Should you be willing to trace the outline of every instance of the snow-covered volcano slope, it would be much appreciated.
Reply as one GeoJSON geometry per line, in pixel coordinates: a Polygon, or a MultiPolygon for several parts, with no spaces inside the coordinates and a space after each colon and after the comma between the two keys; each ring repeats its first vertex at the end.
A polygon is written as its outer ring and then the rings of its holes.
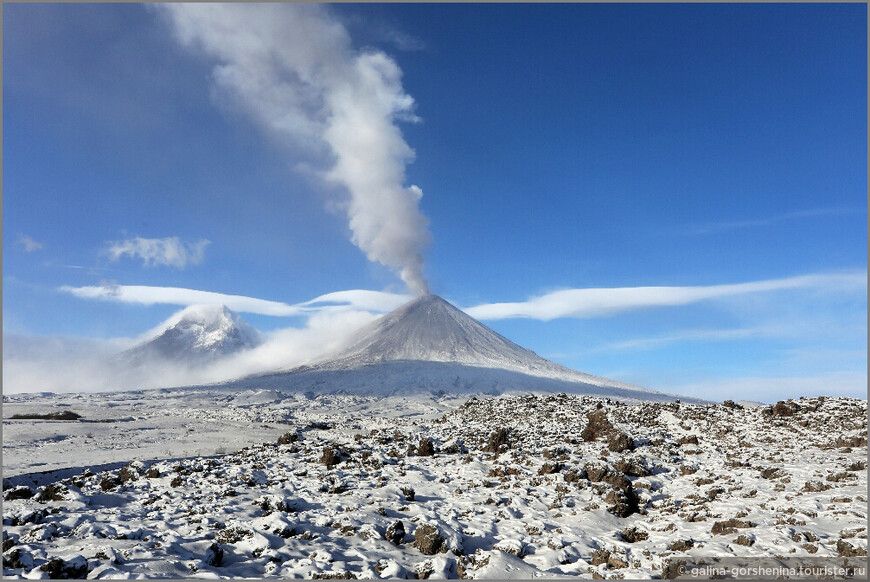
{"type": "Polygon", "coordinates": [[[627,400],[674,400],[673,396],[575,371],[549,361],[503,337],[438,296],[426,295],[413,300],[358,331],[337,351],[323,356],[306,365],[231,383],[240,387],[347,392],[366,394],[392,394],[430,392],[498,394],[514,392],[562,392],[609,396],[627,400]]]}
{"type": "Polygon", "coordinates": [[[237,314],[224,305],[194,305],[178,313],[163,323],[152,338],[118,355],[116,359],[119,365],[138,366],[169,362],[183,363],[189,365],[200,365],[260,345],[263,341],[260,333],[237,314]]]}
{"type": "Polygon", "coordinates": [[[401,360],[451,362],[474,366],[517,370],[538,375],[550,375],[567,370],[508,340],[436,295],[425,295],[411,301],[360,330],[350,339],[345,348],[322,362],[325,368],[341,369],[380,362],[401,360]]]}

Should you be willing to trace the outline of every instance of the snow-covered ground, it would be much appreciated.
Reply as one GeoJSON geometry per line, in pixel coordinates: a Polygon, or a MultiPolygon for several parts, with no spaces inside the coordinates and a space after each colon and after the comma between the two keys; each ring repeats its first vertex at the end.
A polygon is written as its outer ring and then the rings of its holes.
{"type": "Polygon", "coordinates": [[[867,555],[867,401],[842,398],[804,399],[776,406],[748,407],[659,402],[631,404],[587,396],[395,397],[284,394],[277,391],[166,390],[150,392],[83,395],[8,396],[4,398],[4,576],[33,578],[54,576],[125,577],[437,578],[658,577],[676,557],[811,557],[867,555]],[[43,413],[70,409],[92,423],[9,419],[13,414],[43,413]]]}

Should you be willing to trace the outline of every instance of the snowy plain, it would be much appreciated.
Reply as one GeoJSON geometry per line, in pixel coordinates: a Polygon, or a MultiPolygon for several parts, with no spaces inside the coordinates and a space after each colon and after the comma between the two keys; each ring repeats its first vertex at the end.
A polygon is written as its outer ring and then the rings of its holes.
{"type": "Polygon", "coordinates": [[[371,396],[212,388],[89,394],[4,396],[4,577],[15,578],[79,577],[252,578],[656,578],[668,574],[673,559],[717,556],[866,558],[867,538],[866,401],[843,398],[802,399],[775,407],[663,402],[624,403],[610,398],[559,394],[371,396]],[[11,415],[66,410],[83,415],[78,421],[11,420],[11,415]]]}

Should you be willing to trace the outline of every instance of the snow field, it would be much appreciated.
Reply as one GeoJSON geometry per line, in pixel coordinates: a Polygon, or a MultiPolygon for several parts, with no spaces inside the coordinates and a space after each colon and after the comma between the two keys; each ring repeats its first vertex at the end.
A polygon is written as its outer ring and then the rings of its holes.
{"type": "Polygon", "coordinates": [[[477,398],[468,401],[388,399],[335,395],[305,397],[251,392],[190,415],[195,419],[241,415],[284,420],[279,432],[289,435],[224,455],[135,462],[109,471],[79,470],[52,483],[23,473],[4,481],[4,577],[47,578],[52,570],[98,578],[106,577],[455,578],[615,577],[646,578],[661,576],[668,561],[680,556],[866,556],[866,401],[842,398],[815,398],[757,408],[671,403],[626,404],[607,399],[563,395],[477,398]],[[591,441],[589,426],[604,427],[591,441]]]}

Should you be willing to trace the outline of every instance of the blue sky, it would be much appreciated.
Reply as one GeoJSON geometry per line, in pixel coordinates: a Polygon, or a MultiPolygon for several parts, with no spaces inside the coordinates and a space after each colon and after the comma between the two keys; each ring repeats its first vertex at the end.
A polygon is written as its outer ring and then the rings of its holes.
{"type": "MultiPolygon", "coordinates": [[[[295,306],[329,293],[348,290],[383,291],[382,300],[363,305],[358,294],[341,298],[346,309],[374,313],[392,306],[414,278],[413,256],[423,253],[422,274],[432,291],[477,314],[496,331],[548,358],[577,369],[659,390],[713,398],[771,399],[820,393],[866,395],[867,145],[866,4],[339,5],[262,15],[252,6],[222,17],[254,32],[278,56],[275,67],[242,35],[225,43],[202,13],[137,5],[10,4],[3,7],[3,290],[4,376],[23,346],[138,337],[187,304],[190,295],[172,291],[172,303],[143,304],[168,288],[247,297],[295,306]],[[387,154],[364,177],[345,162],[356,145],[356,116],[389,105],[389,114],[364,118],[387,154]],[[395,185],[394,199],[366,189],[370,173],[395,185]],[[361,71],[375,74],[379,91],[369,104],[361,71]],[[394,235],[394,239],[365,238],[372,220],[394,235]],[[309,42],[303,33],[313,26],[329,33],[309,42]],[[118,290],[134,286],[139,294],[121,302],[118,290]],[[550,312],[529,308],[544,295],[550,312]]],[[[263,331],[311,328],[312,311],[253,307],[242,315],[263,331]]]]}

